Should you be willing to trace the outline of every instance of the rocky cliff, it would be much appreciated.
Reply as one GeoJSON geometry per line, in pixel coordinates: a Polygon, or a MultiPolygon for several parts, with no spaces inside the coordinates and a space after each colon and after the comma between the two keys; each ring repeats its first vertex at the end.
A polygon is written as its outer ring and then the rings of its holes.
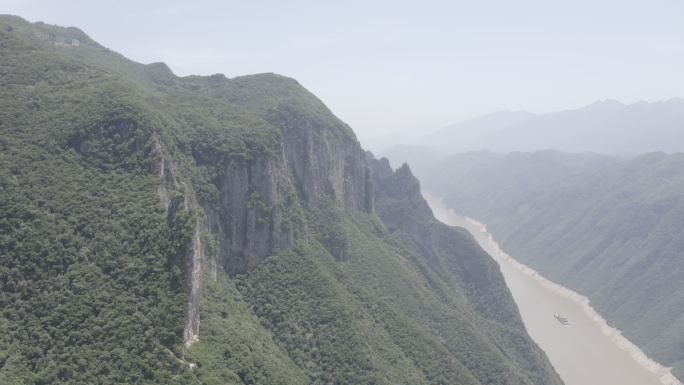
{"type": "Polygon", "coordinates": [[[65,383],[234,384],[561,384],[545,357],[525,333],[514,303],[492,261],[464,231],[436,223],[408,167],[394,171],[385,160],[377,161],[363,151],[351,130],[296,81],[272,73],[228,79],[221,75],[179,78],[162,64],[139,65],[97,44],[81,32],[4,16],[0,18],[0,149],[0,309],[0,382],[27,384],[65,383]]]}
{"type": "MultiPolygon", "coordinates": [[[[276,129],[279,140],[261,156],[244,163],[234,164],[215,170],[217,177],[213,180],[219,193],[216,199],[202,202],[210,231],[216,236],[220,247],[221,264],[229,274],[244,273],[254,268],[276,249],[285,250],[292,246],[295,239],[308,237],[308,232],[302,218],[301,208],[314,208],[330,199],[347,210],[371,212],[373,207],[372,188],[364,153],[350,128],[333,116],[324,105],[295,81],[278,75],[264,74],[231,79],[219,78],[207,83],[200,91],[222,101],[241,106],[263,119],[276,129]]],[[[207,161],[207,166],[214,168],[222,163],[213,158],[207,161]]],[[[193,79],[200,83],[204,79],[193,79]]]]}

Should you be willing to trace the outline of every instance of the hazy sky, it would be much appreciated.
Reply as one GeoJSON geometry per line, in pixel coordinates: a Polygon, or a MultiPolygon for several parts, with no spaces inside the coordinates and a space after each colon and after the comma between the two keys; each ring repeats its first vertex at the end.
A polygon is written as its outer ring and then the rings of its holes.
{"type": "Polygon", "coordinates": [[[223,73],[230,77],[257,72],[274,72],[294,77],[323,100],[341,118],[351,125],[362,140],[396,132],[434,129],[472,116],[503,109],[524,109],[537,112],[579,107],[598,99],[613,98],[624,102],[651,101],[684,95],[684,0],[622,0],[412,1],[209,1],[155,1],[0,0],[0,13],[14,13],[30,20],[79,27],[98,42],[140,62],[165,61],[178,75],[223,73]]]}

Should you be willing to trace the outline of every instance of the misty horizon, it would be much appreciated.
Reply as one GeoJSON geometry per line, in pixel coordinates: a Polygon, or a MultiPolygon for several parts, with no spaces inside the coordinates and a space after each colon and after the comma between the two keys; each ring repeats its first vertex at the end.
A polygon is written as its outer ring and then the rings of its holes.
{"type": "Polygon", "coordinates": [[[336,115],[353,127],[362,142],[409,131],[428,131],[500,110],[522,110],[540,113],[579,108],[599,100],[614,99],[629,104],[643,100],[650,102],[684,96],[684,29],[677,15],[684,14],[682,2],[606,2],[598,6],[590,2],[576,2],[558,7],[532,0],[514,4],[500,2],[481,4],[432,2],[420,5],[383,2],[370,5],[356,2],[340,5],[310,3],[282,4],[271,2],[254,4],[202,2],[193,5],[121,2],[114,6],[64,1],[57,3],[27,0],[3,0],[2,11],[49,24],[78,26],[92,38],[132,59],[143,63],[164,62],[178,75],[222,73],[229,77],[270,71],[295,78],[325,102],[336,115]]]}

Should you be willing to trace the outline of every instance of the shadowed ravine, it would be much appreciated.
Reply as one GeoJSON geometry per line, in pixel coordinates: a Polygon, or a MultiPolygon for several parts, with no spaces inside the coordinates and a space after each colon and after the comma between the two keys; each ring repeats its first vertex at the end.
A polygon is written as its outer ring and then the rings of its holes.
{"type": "Polygon", "coordinates": [[[653,361],[621,335],[619,331],[607,325],[601,316],[593,310],[586,298],[546,279],[533,270],[518,262],[500,249],[483,224],[459,215],[444,205],[441,199],[423,192],[434,213],[435,217],[446,224],[463,227],[470,231],[483,248],[497,261],[516,302],[528,332],[546,353],[559,374],[567,385],[608,384],[635,385],[682,385],[667,369],[653,361]],[[563,327],[553,316],[557,311],[569,319],[571,327],[563,327]]]}

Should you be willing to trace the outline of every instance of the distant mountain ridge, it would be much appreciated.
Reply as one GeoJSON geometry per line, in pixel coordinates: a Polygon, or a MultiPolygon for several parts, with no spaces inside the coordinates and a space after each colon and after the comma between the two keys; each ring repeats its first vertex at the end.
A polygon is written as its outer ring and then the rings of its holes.
{"type": "Polygon", "coordinates": [[[588,296],[597,310],[651,357],[667,366],[672,366],[674,375],[684,381],[684,154],[667,154],[657,151],[564,179],[538,189],[516,205],[517,209],[493,212],[483,217],[491,231],[507,251],[551,279],[588,296]]]}
{"type": "Polygon", "coordinates": [[[530,151],[553,149],[569,152],[594,152],[614,155],[621,154],[638,154],[654,151],[676,152],[684,150],[684,98],[673,98],[665,101],[624,104],[615,100],[598,101],[582,108],[561,111],[542,114],[535,114],[523,111],[502,111],[486,115],[437,130],[416,141],[415,145],[427,147],[448,154],[486,149],[495,152],[530,151]]]}
{"type": "Polygon", "coordinates": [[[441,128],[417,140],[416,145],[436,149],[446,154],[452,154],[461,152],[482,150],[487,148],[482,146],[483,141],[489,136],[494,134],[503,129],[524,121],[537,115],[526,111],[509,111],[505,110],[484,115],[441,128]]]}
{"type": "Polygon", "coordinates": [[[556,151],[518,152],[505,155],[482,151],[454,155],[416,169],[416,173],[427,190],[443,198],[446,204],[458,212],[484,222],[505,251],[550,279],[587,296],[600,314],[651,357],[666,366],[672,366],[675,377],[684,380],[684,154],[655,152],[628,159],[588,153],[574,154],[556,151]]]}

